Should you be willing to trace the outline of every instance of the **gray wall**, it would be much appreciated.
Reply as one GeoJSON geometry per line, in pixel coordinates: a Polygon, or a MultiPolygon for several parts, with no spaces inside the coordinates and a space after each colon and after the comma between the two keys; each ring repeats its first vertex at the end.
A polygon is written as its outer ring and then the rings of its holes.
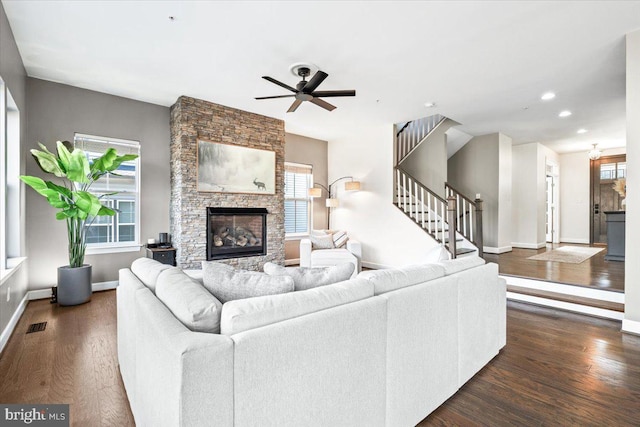
{"type": "MultiPolygon", "coordinates": [[[[139,141],[141,146],[141,184],[140,191],[141,213],[141,243],[169,229],[170,174],[169,167],[169,108],[37,79],[29,78],[27,85],[27,99],[29,126],[23,149],[25,153],[41,142],[53,150],[56,140],[73,140],[74,132],[139,141]]],[[[49,206],[44,198],[29,190],[26,194],[28,264],[30,289],[48,288],[56,283],[57,267],[68,264],[66,228],[64,222],[55,220],[55,210],[49,206]]],[[[143,247],[140,251],[86,256],[85,262],[93,265],[93,283],[118,280],[118,269],[128,266],[135,258],[146,255],[143,247]]],[[[41,171],[33,160],[27,161],[27,174],[41,176],[41,171]]]]}
{"type": "MultiPolygon", "coordinates": [[[[328,188],[328,145],[327,141],[307,137],[289,133],[285,133],[285,161],[289,162],[312,165],[314,181],[328,188]]],[[[327,209],[324,202],[325,198],[319,198],[313,200],[313,229],[325,229],[327,226],[327,209]]],[[[285,242],[285,260],[292,260],[299,259],[299,239],[289,240],[285,242]]]]}
{"type": "Polygon", "coordinates": [[[451,185],[469,198],[474,199],[476,194],[480,193],[483,201],[483,230],[484,246],[499,248],[499,133],[473,137],[468,143],[448,160],[448,180],[451,185]]]}
{"type": "MultiPolygon", "coordinates": [[[[27,76],[14,38],[2,4],[0,2],[0,76],[6,85],[6,89],[10,92],[20,112],[20,143],[24,147],[26,128],[26,82],[27,76]]],[[[27,291],[27,283],[26,265],[23,264],[16,269],[13,274],[2,282],[0,286],[0,333],[5,330],[8,323],[27,291]],[[7,301],[7,294],[9,294],[9,301],[7,301]]],[[[25,231],[24,209],[21,209],[20,228],[20,255],[24,256],[25,246],[25,231]]],[[[19,170],[24,172],[25,156],[21,155],[19,170]]],[[[24,202],[24,186],[21,188],[21,206],[24,202]]],[[[0,236],[2,240],[7,236],[0,236]]],[[[2,201],[3,206],[6,201],[2,201]]]]}
{"type": "Polygon", "coordinates": [[[448,178],[447,169],[446,132],[450,127],[456,123],[448,119],[436,128],[426,141],[422,143],[401,163],[401,167],[407,172],[440,197],[444,197],[444,184],[448,178]]]}

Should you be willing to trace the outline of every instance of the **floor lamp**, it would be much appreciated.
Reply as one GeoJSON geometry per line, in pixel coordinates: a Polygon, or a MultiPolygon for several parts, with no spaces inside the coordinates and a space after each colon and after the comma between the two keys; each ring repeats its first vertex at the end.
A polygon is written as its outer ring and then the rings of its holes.
{"type": "Polygon", "coordinates": [[[340,180],[349,179],[351,180],[345,183],[345,191],[356,191],[360,190],[360,182],[354,180],[353,176],[344,176],[333,181],[328,187],[328,188],[321,184],[316,182],[313,185],[308,191],[309,197],[316,198],[322,197],[322,190],[325,190],[328,197],[326,198],[325,203],[327,210],[327,229],[330,229],[330,209],[335,208],[339,206],[339,200],[337,197],[337,190],[335,190],[335,186],[340,180]]]}

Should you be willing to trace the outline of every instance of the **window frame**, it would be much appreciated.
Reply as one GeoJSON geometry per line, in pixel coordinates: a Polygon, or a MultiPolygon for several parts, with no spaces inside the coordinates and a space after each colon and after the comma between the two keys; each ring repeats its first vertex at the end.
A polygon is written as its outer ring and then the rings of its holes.
{"type": "MultiPolygon", "coordinates": [[[[74,135],[74,148],[80,139],[85,139],[108,144],[108,146],[125,146],[129,148],[134,147],[138,153],[138,158],[134,160],[136,169],[135,178],[135,191],[120,192],[106,200],[112,201],[113,205],[117,205],[119,200],[133,201],[135,205],[134,220],[134,241],[121,242],[117,241],[98,243],[87,243],[86,251],[86,255],[91,255],[108,253],[129,252],[139,251],[142,246],[140,238],[141,234],[141,225],[140,221],[141,215],[140,195],[141,179],[141,146],[139,141],[85,134],[77,132],[74,135]],[[121,199],[120,194],[133,195],[133,198],[121,199]]],[[[106,227],[112,227],[111,235],[119,238],[118,232],[119,218],[119,213],[111,217],[111,223],[106,227]]],[[[108,191],[97,191],[93,189],[90,191],[95,194],[108,193],[108,191]]],[[[102,155],[95,151],[85,150],[85,152],[95,155],[102,155]]]]}
{"type": "MultiPolygon", "coordinates": [[[[306,197],[287,197],[286,190],[284,196],[284,204],[288,201],[304,201],[307,205],[307,228],[305,232],[287,233],[285,228],[285,240],[295,240],[309,236],[312,229],[313,219],[313,199],[308,194],[308,189],[306,197]]],[[[284,170],[285,174],[285,186],[286,184],[286,173],[296,173],[294,172],[288,172],[287,167],[307,169],[309,170],[308,177],[308,187],[313,186],[313,166],[309,164],[305,164],[292,162],[285,162],[285,166],[284,170]]],[[[282,209],[285,216],[285,224],[286,222],[286,209],[282,209]]]]}

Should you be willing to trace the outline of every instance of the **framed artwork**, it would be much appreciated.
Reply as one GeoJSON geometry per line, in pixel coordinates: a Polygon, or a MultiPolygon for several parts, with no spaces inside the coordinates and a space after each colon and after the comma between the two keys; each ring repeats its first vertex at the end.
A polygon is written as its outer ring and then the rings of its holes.
{"type": "Polygon", "coordinates": [[[203,192],[270,194],[275,194],[275,152],[271,151],[244,147],[234,145],[198,140],[197,177],[197,190],[203,192]]]}

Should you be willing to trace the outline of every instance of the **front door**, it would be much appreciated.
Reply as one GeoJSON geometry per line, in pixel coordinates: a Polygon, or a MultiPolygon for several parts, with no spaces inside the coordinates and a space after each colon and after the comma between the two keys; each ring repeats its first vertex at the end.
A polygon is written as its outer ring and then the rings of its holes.
{"type": "Polygon", "coordinates": [[[591,244],[607,244],[606,216],[603,212],[623,210],[621,203],[623,199],[613,188],[617,179],[626,178],[626,155],[611,156],[603,157],[591,162],[591,244]]]}

